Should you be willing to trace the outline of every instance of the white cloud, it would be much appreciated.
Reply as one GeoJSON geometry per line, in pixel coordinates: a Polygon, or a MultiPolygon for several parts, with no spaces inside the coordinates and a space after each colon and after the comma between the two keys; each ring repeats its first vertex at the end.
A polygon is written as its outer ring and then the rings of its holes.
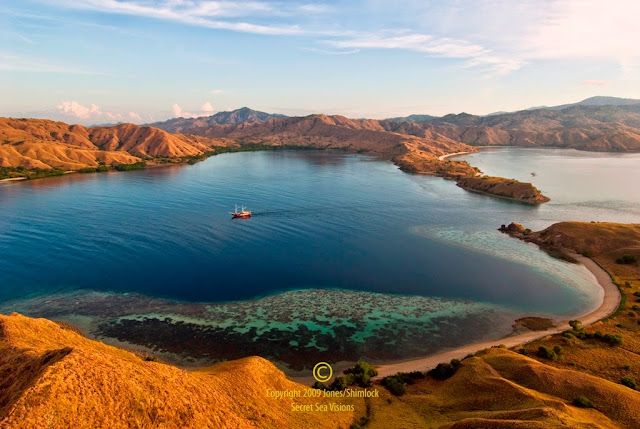
{"type": "Polygon", "coordinates": [[[615,2],[600,0],[559,0],[553,2],[545,18],[529,36],[523,48],[530,50],[530,55],[542,58],[608,58],[623,62],[627,59],[640,57],[640,46],[636,41],[640,39],[640,28],[637,24],[637,18],[640,14],[640,2],[633,0],[620,0],[615,2]]]}
{"type": "Polygon", "coordinates": [[[256,15],[284,15],[294,13],[293,9],[287,9],[286,3],[274,4],[265,2],[190,0],[159,0],[155,4],[147,1],[89,0],[43,0],[44,2],[59,6],[71,8],[98,11],[108,13],[139,16],[176,22],[209,28],[259,34],[276,35],[289,35],[303,33],[298,25],[266,25],[243,22],[233,19],[225,19],[251,16],[256,15]]]}
{"type": "Polygon", "coordinates": [[[583,86],[598,86],[600,87],[609,85],[610,82],[609,81],[599,80],[586,80],[580,83],[583,86]]]}
{"type": "Polygon", "coordinates": [[[75,101],[64,101],[58,105],[57,108],[62,114],[80,119],[84,119],[99,118],[103,114],[98,106],[92,103],[90,106],[85,106],[75,101]]]}
{"type": "Polygon", "coordinates": [[[123,117],[123,115],[119,113],[115,113],[105,112],[105,116],[111,121],[121,121],[123,117]]]}
{"type": "Polygon", "coordinates": [[[138,113],[131,111],[129,112],[128,113],[128,117],[132,120],[138,122],[142,121],[142,118],[138,113]]]}
{"type": "MultiPolygon", "coordinates": [[[[100,121],[121,122],[125,117],[122,113],[103,111],[97,104],[84,105],[76,101],[64,101],[56,106],[58,112],[64,116],[83,122],[100,121]]],[[[142,118],[139,114],[133,111],[129,111],[126,115],[127,119],[134,122],[141,122],[142,118]]]]}
{"type": "Polygon", "coordinates": [[[211,94],[216,95],[220,94],[224,92],[222,89],[215,89],[211,91],[211,94]]]}
{"type": "Polygon", "coordinates": [[[175,102],[172,106],[172,110],[173,116],[177,118],[181,117],[186,118],[193,118],[198,116],[193,114],[192,113],[186,112],[176,103],[175,102]]]}
{"type": "Polygon", "coordinates": [[[200,110],[203,112],[207,112],[207,113],[215,111],[211,103],[209,102],[207,102],[202,105],[200,110]]]}
{"type": "Polygon", "coordinates": [[[521,60],[502,56],[483,46],[463,40],[444,37],[437,37],[428,34],[388,32],[376,34],[363,34],[349,39],[337,40],[330,40],[324,41],[337,48],[344,49],[400,49],[425,53],[435,57],[467,60],[465,64],[466,67],[479,67],[498,74],[505,74],[518,69],[525,63],[521,60]]]}

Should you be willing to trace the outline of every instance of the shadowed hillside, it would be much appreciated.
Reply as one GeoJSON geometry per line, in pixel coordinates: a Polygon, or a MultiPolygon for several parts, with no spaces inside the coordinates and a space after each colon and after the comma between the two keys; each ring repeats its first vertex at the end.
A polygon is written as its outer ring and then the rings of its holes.
{"type": "Polygon", "coordinates": [[[197,128],[208,127],[217,125],[232,124],[238,124],[246,122],[263,122],[273,118],[283,118],[287,116],[276,114],[271,114],[250,109],[245,107],[231,111],[219,112],[213,115],[207,117],[189,118],[179,118],[171,119],[166,121],[149,124],[151,126],[156,127],[171,133],[180,133],[190,129],[197,128]]]}

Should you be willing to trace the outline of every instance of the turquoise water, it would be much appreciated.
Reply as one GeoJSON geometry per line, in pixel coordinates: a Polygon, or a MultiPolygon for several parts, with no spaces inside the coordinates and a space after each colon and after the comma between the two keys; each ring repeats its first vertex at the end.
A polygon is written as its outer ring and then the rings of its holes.
{"type": "Polygon", "coordinates": [[[640,194],[628,192],[628,184],[638,182],[638,155],[610,155],[561,150],[500,149],[464,156],[487,173],[531,181],[553,200],[538,208],[466,192],[450,181],[434,177],[405,174],[389,163],[361,156],[327,152],[257,152],[220,155],[194,165],[121,173],[82,175],[0,184],[0,311],[80,321],[101,338],[113,338],[193,358],[218,360],[258,353],[300,368],[321,359],[353,360],[363,357],[394,359],[422,355],[477,340],[497,338],[508,333],[513,319],[525,315],[572,317],[598,307],[603,294],[587,269],[551,258],[534,247],[495,231],[500,224],[516,221],[536,230],[562,220],[640,222],[640,194]],[[249,220],[231,220],[228,213],[236,203],[245,205],[255,213],[249,220]],[[197,342],[186,344],[184,338],[198,338],[197,342]]]}

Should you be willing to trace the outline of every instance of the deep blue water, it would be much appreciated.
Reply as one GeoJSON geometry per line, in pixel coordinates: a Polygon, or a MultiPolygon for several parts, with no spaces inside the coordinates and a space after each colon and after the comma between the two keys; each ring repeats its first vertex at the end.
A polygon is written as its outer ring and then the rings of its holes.
{"type": "MultiPolygon", "coordinates": [[[[537,227],[584,212],[577,203],[537,208],[469,193],[440,178],[404,174],[389,163],[365,157],[325,152],[296,151],[223,154],[192,166],[149,169],[145,171],[68,176],[0,185],[0,300],[62,290],[88,289],[137,292],[187,301],[242,300],[286,290],[305,288],[336,288],[484,301],[536,312],[566,314],[597,305],[598,291],[589,274],[581,267],[554,260],[530,245],[520,243],[495,231],[501,223],[530,221],[537,227]],[[245,205],[255,213],[249,220],[231,220],[229,213],[236,203],[245,205]]],[[[634,211],[624,215],[638,219],[634,211]]]]}

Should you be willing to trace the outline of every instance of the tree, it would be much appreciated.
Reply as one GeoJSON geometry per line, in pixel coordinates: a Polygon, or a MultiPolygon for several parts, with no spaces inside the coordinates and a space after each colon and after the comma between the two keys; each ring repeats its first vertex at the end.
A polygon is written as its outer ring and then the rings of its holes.
{"type": "Polygon", "coordinates": [[[580,331],[582,328],[582,322],[579,320],[572,320],[570,321],[569,322],[570,327],[571,326],[574,331],[580,331]]]}
{"type": "Polygon", "coordinates": [[[548,347],[544,346],[540,346],[537,355],[540,357],[554,361],[557,360],[557,356],[556,352],[552,349],[548,347]]]}
{"type": "Polygon", "coordinates": [[[368,363],[364,361],[359,361],[353,368],[349,368],[344,371],[345,374],[352,375],[355,383],[362,387],[369,387],[371,384],[371,378],[377,376],[378,372],[373,366],[368,363]]]}

